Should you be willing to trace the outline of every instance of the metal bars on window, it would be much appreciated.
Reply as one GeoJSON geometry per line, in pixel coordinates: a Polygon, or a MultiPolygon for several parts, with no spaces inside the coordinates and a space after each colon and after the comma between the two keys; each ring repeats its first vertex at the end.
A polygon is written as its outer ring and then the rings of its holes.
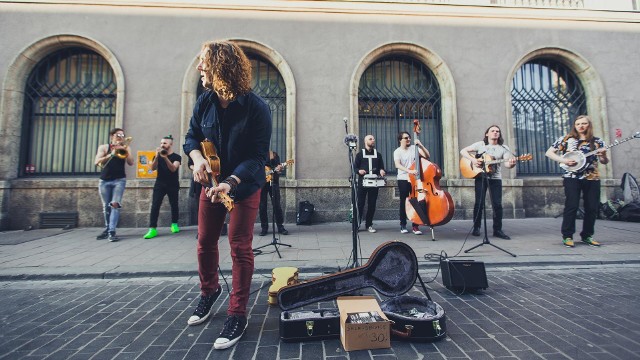
{"type": "Polygon", "coordinates": [[[272,123],[272,132],[270,145],[270,149],[278,153],[282,162],[287,161],[286,146],[286,87],[283,78],[277,69],[267,61],[258,56],[251,54],[247,54],[252,64],[252,88],[255,93],[264,99],[269,106],[271,111],[272,123]]]}
{"type": "Polygon", "coordinates": [[[359,136],[362,147],[364,137],[368,134],[372,134],[376,139],[376,146],[383,155],[386,169],[388,173],[396,174],[393,158],[393,152],[399,145],[397,138],[399,132],[406,131],[413,135],[413,119],[419,119],[422,129],[419,139],[431,153],[431,161],[443,167],[441,105],[441,96],[437,80],[429,68],[419,61],[407,56],[392,55],[379,60],[366,69],[360,80],[358,95],[359,129],[359,136]]]}
{"type": "Polygon", "coordinates": [[[518,163],[517,167],[518,175],[546,175],[563,173],[557,164],[544,157],[544,153],[556,139],[570,131],[574,119],[581,114],[586,114],[586,98],[579,80],[572,71],[562,64],[554,60],[546,59],[536,59],[525,64],[517,71],[512,82],[512,113],[517,152],[534,154],[533,161],[518,163]]]}
{"type": "Polygon", "coordinates": [[[48,56],[39,63],[30,75],[26,86],[24,120],[20,169],[21,176],[38,175],[90,175],[98,172],[94,164],[94,156],[99,144],[108,142],[108,132],[115,125],[116,99],[116,83],[112,69],[105,59],[93,51],[82,48],[68,48],[56,52],[48,56]]]}

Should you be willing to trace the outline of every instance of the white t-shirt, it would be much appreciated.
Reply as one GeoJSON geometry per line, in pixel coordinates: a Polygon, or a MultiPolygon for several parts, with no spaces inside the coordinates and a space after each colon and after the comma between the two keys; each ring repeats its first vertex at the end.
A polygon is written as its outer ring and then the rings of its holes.
{"type": "MultiPolygon", "coordinates": [[[[416,152],[415,145],[410,145],[406,150],[402,147],[398,147],[394,152],[394,163],[399,160],[400,164],[406,168],[409,168],[415,161],[416,152]]],[[[397,177],[398,180],[409,180],[407,172],[403,170],[398,168],[397,177]]]]}
{"type": "MultiPolygon", "coordinates": [[[[485,153],[495,158],[496,160],[505,159],[512,157],[510,150],[507,145],[497,145],[487,144],[486,146],[482,140],[471,145],[471,151],[475,151],[477,155],[485,153]]],[[[497,163],[499,164],[494,164],[496,170],[490,174],[489,178],[494,179],[502,179],[501,172],[501,163],[497,163]]]]}

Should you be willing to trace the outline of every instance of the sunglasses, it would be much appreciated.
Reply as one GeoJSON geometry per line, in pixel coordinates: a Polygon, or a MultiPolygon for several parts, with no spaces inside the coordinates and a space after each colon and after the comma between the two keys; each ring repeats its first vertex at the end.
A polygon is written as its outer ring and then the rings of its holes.
{"type": "Polygon", "coordinates": [[[402,138],[402,139],[411,140],[411,137],[405,137],[407,136],[403,137],[402,138]]]}
{"type": "Polygon", "coordinates": [[[123,134],[115,134],[115,136],[120,138],[124,138],[126,136],[123,134]]]}

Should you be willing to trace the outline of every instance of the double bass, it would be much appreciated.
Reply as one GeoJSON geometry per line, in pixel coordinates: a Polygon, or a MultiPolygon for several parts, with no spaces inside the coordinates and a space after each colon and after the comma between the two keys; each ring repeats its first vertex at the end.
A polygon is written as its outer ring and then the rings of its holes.
{"type": "MultiPolygon", "coordinates": [[[[425,225],[432,227],[446,224],[450,221],[454,213],[454,204],[451,195],[440,188],[439,181],[442,176],[442,172],[439,166],[425,159],[421,159],[418,146],[415,144],[415,160],[409,170],[418,170],[416,175],[409,174],[409,179],[411,186],[409,197],[407,197],[405,206],[407,218],[415,224],[425,225]]],[[[417,119],[414,122],[414,142],[416,141],[420,132],[420,125],[417,119]]]]}

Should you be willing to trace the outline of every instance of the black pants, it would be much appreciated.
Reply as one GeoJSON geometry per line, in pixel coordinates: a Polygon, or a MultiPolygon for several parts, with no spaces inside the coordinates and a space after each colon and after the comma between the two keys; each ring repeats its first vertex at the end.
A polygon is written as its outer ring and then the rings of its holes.
{"type": "Polygon", "coordinates": [[[365,200],[367,200],[367,209],[365,223],[366,228],[372,226],[373,218],[375,213],[376,207],[376,203],[378,195],[378,187],[363,187],[361,181],[358,185],[358,201],[357,208],[358,206],[359,224],[362,220],[362,217],[364,208],[365,200]]]}
{"type": "Polygon", "coordinates": [[[488,186],[483,185],[483,176],[478,176],[475,180],[475,190],[474,221],[474,228],[481,228],[482,215],[481,210],[484,201],[486,210],[486,192],[488,188],[490,194],[491,204],[493,211],[493,228],[494,232],[502,229],[503,210],[502,203],[502,179],[487,179],[488,186]]]}
{"type": "Polygon", "coordinates": [[[171,186],[161,183],[155,183],[153,191],[149,226],[152,228],[156,228],[157,226],[160,208],[165,195],[168,196],[171,209],[171,223],[177,223],[179,219],[178,197],[179,187],[171,186]]]}
{"type": "MultiPolygon", "coordinates": [[[[402,228],[406,227],[407,221],[406,210],[405,208],[406,200],[410,193],[411,189],[411,183],[406,180],[397,180],[399,191],[400,202],[399,207],[399,212],[400,224],[402,228]]],[[[412,223],[412,226],[416,225],[412,223]]]]}
{"type": "Polygon", "coordinates": [[[268,230],[269,226],[267,210],[267,203],[270,193],[272,196],[273,207],[275,219],[278,229],[283,228],[283,213],[280,202],[280,190],[278,182],[273,182],[271,186],[268,182],[263,186],[260,199],[259,212],[261,227],[264,230],[268,230]]]}
{"type": "Polygon", "coordinates": [[[565,194],[565,208],[563,214],[563,219],[561,231],[563,238],[572,237],[575,232],[575,222],[580,200],[580,193],[582,192],[584,207],[584,215],[582,232],[580,234],[583,239],[594,234],[595,223],[598,212],[600,193],[600,180],[595,180],[564,178],[563,183],[565,194]]]}

